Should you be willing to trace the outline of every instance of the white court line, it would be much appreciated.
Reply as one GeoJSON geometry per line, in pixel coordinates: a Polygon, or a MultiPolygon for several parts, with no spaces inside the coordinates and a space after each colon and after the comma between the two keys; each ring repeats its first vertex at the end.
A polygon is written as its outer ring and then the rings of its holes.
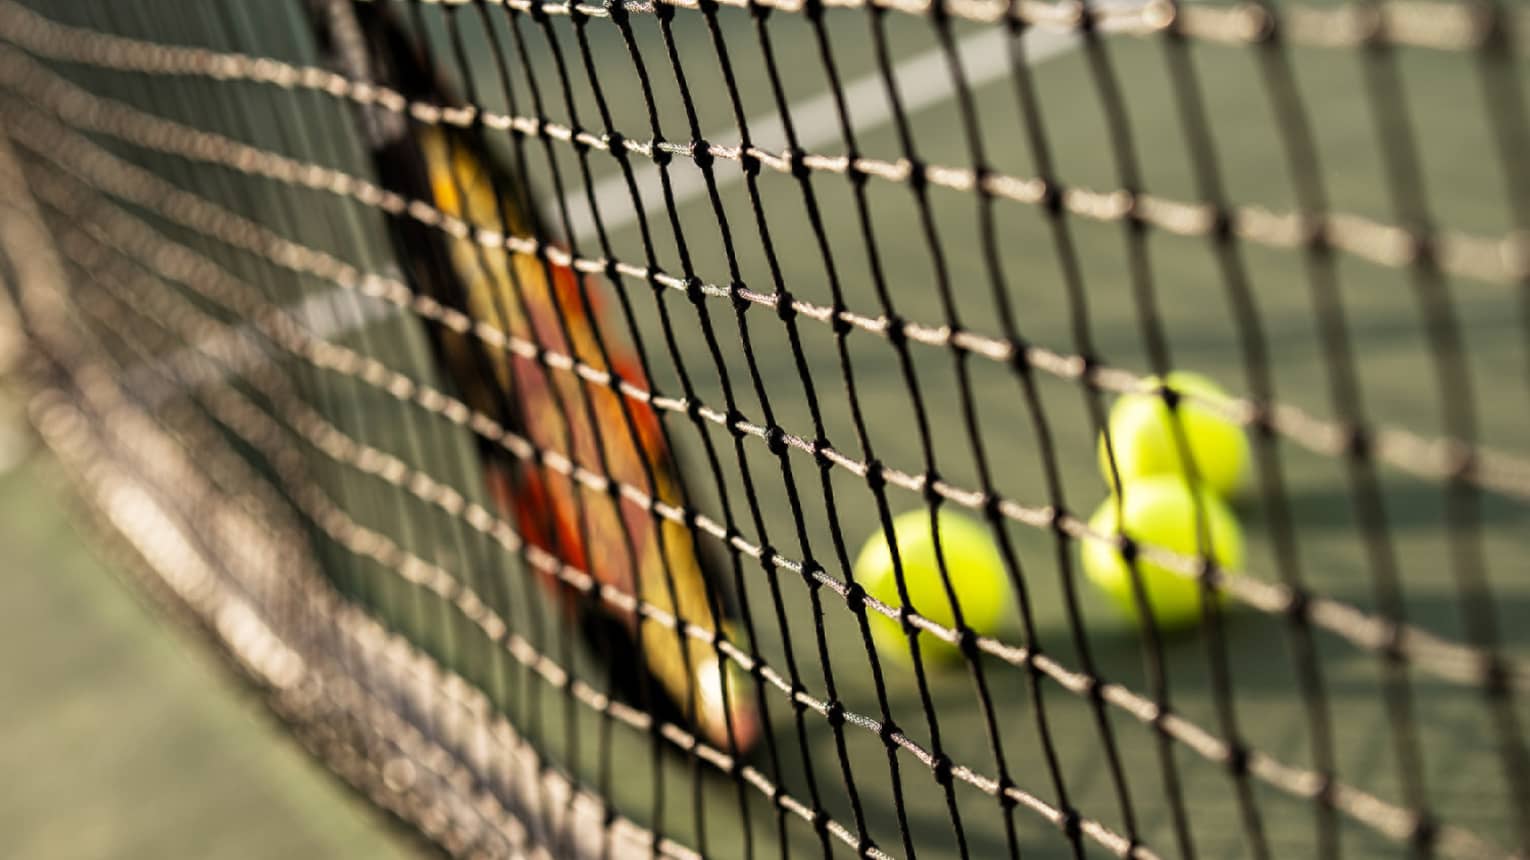
{"type": "MultiPolygon", "coordinates": [[[[145,408],[155,409],[182,392],[218,383],[231,375],[241,376],[269,365],[272,351],[252,323],[244,323],[238,327],[178,348],[166,356],[141,362],[129,370],[122,381],[123,387],[137,395],[145,408]],[[222,368],[209,365],[205,359],[209,354],[218,357],[222,368]],[[163,380],[168,374],[175,382],[163,380]]],[[[357,331],[368,325],[391,317],[401,309],[397,305],[341,287],[323,289],[281,308],[320,338],[327,340],[357,331]]]]}

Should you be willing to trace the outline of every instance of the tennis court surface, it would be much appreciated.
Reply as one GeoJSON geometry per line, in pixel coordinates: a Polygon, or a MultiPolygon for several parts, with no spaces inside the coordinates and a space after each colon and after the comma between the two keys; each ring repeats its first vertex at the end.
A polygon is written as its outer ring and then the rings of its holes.
{"type": "MultiPolygon", "coordinates": [[[[925,4],[617,5],[385,2],[473,116],[462,122],[411,99],[399,112],[305,68],[325,65],[318,13],[299,3],[0,3],[0,174],[17,192],[0,250],[38,346],[36,417],[94,503],[131,485],[200,563],[297,655],[331,648],[335,673],[370,691],[358,721],[405,725],[457,772],[410,783],[449,851],[507,853],[513,845],[718,856],[1199,856],[1499,856],[1530,850],[1530,576],[1530,172],[1525,169],[1529,19],[1513,4],[925,4]],[[459,124],[535,189],[541,214],[526,257],[573,265],[605,299],[604,338],[640,345],[645,378],[619,397],[655,409],[688,492],[676,523],[737,591],[745,620],[719,658],[741,666],[739,694],[759,703],[763,736],[750,752],[731,752],[676,717],[617,696],[608,663],[539,585],[535,558],[475,513],[499,511],[483,477],[483,425],[434,395],[465,391],[439,359],[410,264],[389,239],[412,211],[388,206],[362,128],[378,115],[423,128],[459,124]],[[1143,634],[1079,569],[1083,524],[1107,496],[1097,454],[1100,421],[1115,398],[1170,368],[1206,374],[1230,394],[1253,449],[1249,487],[1232,502],[1247,539],[1243,569],[1208,624],[1164,636],[1143,634]],[[885,517],[935,504],[987,523],[1023,596],[956,661],[909,662],[864,638],[849,563],[885,517]],[[255,510],[275,512],[259,555],[235,564],[222,528],[255,510]],[[325,610],[363,625],[344,649],[298,601],[322,592],[325,610]],[[445,686],[398,679],[376,654],[409,652],[445,686]],[[239,501],[217,525],[178,480],[239,501]],[[307,591],[257,572],[279,562],[316,574],[307,591]],[[313,510],[319,495],[351,525],[313,510]]],[[[550,350],[525,360],[610,390],[601,365],[550,350]]],[[[259,658],[240,665],[283,697],[282,673],[259,658]]],[[[330,710],[277,709],[298,724],[330,710]]]]}

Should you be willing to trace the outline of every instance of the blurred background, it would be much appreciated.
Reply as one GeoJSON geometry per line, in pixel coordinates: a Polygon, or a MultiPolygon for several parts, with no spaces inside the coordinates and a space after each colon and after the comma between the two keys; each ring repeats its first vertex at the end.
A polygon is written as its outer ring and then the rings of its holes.
{"type": "Polygon", "coordinates": [[[117,581],[86,530],[74,524],[59,467],[33,441],[23,422],[21,397],[13,384],[0,373],[0,541],[5,598],[0,603],[0,774],[0,830],[5,836],[7,858],[218,858],[394,858],[414,856],[416,843],[396,839],[401,833],[383,814],[360,803],[343,784],[304,754],[259,705],[186,638],[146,611],[137,598],[117,581]]]}

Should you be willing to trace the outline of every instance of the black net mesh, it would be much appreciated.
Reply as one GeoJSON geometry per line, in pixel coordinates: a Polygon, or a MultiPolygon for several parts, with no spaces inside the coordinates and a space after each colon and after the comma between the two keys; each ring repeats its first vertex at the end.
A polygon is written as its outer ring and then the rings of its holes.
{"type": "MultiPolygon", "coordinates": [[[[206,633],[335,772],[450,852],[475,856],[1499,856],[1530,853],[1530,577],[1530,141],[1526,10],[1510,1],[1419,0],[1275,3],[987,0],[613,0],[602,5],[526,0],[128,0],[64,3],[0,1],[0,274],[26,339],[34,421],[152,592],[206,633]],[[1198,446],[1191,415],[1239,426],[1251,447],[1248,487],[1232,501],[1245,551],[1230,562],[1203,495],[1193,495],[1189,543],[1089,524],[1122,466],[1109,409],[1131,393],[1162,402],[1180,456],[1198,446]],[[909,536],[956,512],[981,532],[956,547],[942,524],[928,594],[910,584],[909,536]],[[1162,579],[1198,582],[1189,631],[1129,619],[1162,579]],[[857,551],[880,535],[896,544],[892,592],[858,581],[857,551]],[[1116,600],[1090,584],[1079,554],[1093,546],[1131,572],[1116,600]],[[1173,370],[1208,375],[1231,396],[1153,382],[1173,370]],[[1004,573],[984,587],[968,568],[988,542],[1004,573]]],[[[1210,483],[1197,453],[1186,481],[1210,483]]]]}

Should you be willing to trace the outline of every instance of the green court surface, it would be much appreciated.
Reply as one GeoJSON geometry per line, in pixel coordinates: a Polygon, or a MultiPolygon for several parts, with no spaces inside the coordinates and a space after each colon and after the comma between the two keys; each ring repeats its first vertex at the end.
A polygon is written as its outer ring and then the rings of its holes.
{"type": "MultiPolygon", "coordinates": [[[[1339,254],[1334,267],[1365,418],[1432,439],[1442,433],[1442,394],[1473,399],[1479,442],[1523,460],[1530,455],[1527,336],[1516,286],[1447,277],[1443,284],[1462,334],[1471,390],[1441,391],[1425,318],[1410,272],[1339,254]]],[[[730,857],[743,832],[732,782],[669,748],[653,756],[647,736],[618,725],[610,751],[622,778],[598,784],[597,714],[519,674],[506,695],[474,634],[442,635],[448,612],[377,566],[324,546],[339,581],[418,641],[511,702],[512,718],[556,758],[578,745],[570,769],[638,822],[730,857]]],[[[1123,96],[1143,190],[1177,202],[1201,199],[1172,64],[1193,63],[1227,200],[1284,211],[1296,205],[1279,129],[1291,116],[1272,106],[1253,48],[1196,45],[1181,56],[1163,40],[1108,38],[1104,51],[1123,96]]],[[[1039,708],[1019,667],[983,660],[1011,779],[1049,805],[1061,802],[1037,738],[1050,731],[1070,804],[1084,816],[1172,856],[1176,852],[1160,747],[1138,717],[1110,706],[1103,726],[1086,701],[1043,678],[1039,708]],[[1106,733],[1119,749],[1123,785],[1106,768],[1106,733]]],[[[1083,330],[1103,363],[1143,374],[1151,368],[1122,225],[1068,218],[1083,272],[1083,294],[1070,301],[1047,219],[1036,205],[994,202],[1004,282],[1021,335],[1036,346],[1074,356],[1083,330]]],[[[1474,57],[1408,48],[1395,54],[1433,218],[1454,230],[1496,238],[1511,227],[1474,57]]],[[[887,338],[855,330],[845,338],[875,457],[888,466],[918,475],[929,455],[942,478],[968,491],[979,486],[954,361],[946,349],[909,344],[934,451],[921,444],[916,405],[887,338]]],[[[1387,71],[1349,50],[1293,48],[1289,55],[1334,211],[1396,222],[1373,104],[1388,97],[1387,71]]],[[[701,439],[716,445],[735,525],[744,538],[798,560],[810,554],[838,577],[817,466],[793,448],[790,466],[813,530],[804,548],[795,534],[780,464],[754,436],[736,449],[724,428],[666,415],[699,511],[724,519],[701,439]],[[757,534],[745,505],[742,469],[751,473],[766,534],[757,534]]],[[[1411,698],[1429,803],[1443,819],[1507,846],[1513,819],[1490,723],[1479,691],[1411,672],[1411,698]]],[[[1156,308],[1173,367],[1203,371],[1239,395],[1250,390],[1243,329],[1207,238],[1147,232],[1156,308]]],[[[1344,462],[1283,437],[1276,441],[1302,575],[1317,594],[1375,612],[1376,543],[1363,539],[1344,462]]],[[[822,698],[830,665],[846,711],[879,719],[868,659],[845,601],[822,590],[826,651],[817,648],[810,595],[800,578],[744,558],[741,569],[765,662],[783,671],[790,650],[808,695],[822,698]],[[769,607],[778,583],[788,630],[769,607]]],[[[1277,399],[1327,422],[1337,415],[1307,261],[1299,251],[1238,242],[1277,399]]],[[[1224,625],[1236,728],[1246,746],[1299,769],[1313,766],[1309,703],[1300,696],[1288,625],[1247,608],[1230,607],[1224,625]]],[[[1039,649],[1077,670],[1086,647],[1101,677],[1146,695],[1142,640],[1079,578],[1084,635],[1071,636],[1063,583],[1077,572],[1075,546],[1060,553],[1051,533],[1012,521],[1007,525],[1035,611],[1039,649]]],[[[1377,466],[1390,549],[1411,623],[1453,641],[1468,641],[1440,482],[1377,466]]],[[[1377,656],[1325,632],[1316,634],[1338,780],[1401,805],[1394,735],[1377,656]]],[[[515,559],[424,502],[315,454],[315,474],[357,519],[474,582],[526,574],[515,559]]],[[[462,430],[353,379],[295,370],[339,427],[482,499],[462,430]]],[[[673,321],[677,351],[703,403],[724,411],[724,371],[747,420],[763,421],[732,307],[726,298],[703,298],[726,364],[716,367],[686,296],[626,280],[658,391],[677,396],[682,386],[661,334],[659,302],[673,321]]],[[[894,774],[876,734],[850,723],[843,734],[869,833],[882,848],[899,851],[898,792],[920,857],[957,854],[946,797],[926,765],[902,753],[894,774]]],[[[1087,55],[1074,49],[1033,69],[1059,182],[1106,192],[1122,186],[1087,55]]],[[[1008,367],[977,355],[967,360],[976,424],[1000,495],[1029,507],[1050,504],[1034,415],[1008,367]]],[[[384,269],[379,216],[326,195],[237,176],[243,195],[208,192],[291,235],[384,269]],[[354,226],[374,241],[362,253],[344,232],[354,226]]],[[[785,694],[768,689],[773,747],[752,761],[792,796],[854,829],[831,725],[809,709],[798,724],[785,694]]],[[[931,258],[908,187],[873,177],[867,186],[879,265],[898,316],[933,326],[945,322],[931,258]]],[[[1470,540],[1481,548],[1507,653],[1530,659],[1530,504],[1487,490],[1470,540]]],[[[936,186],[928,194],[960,322],[980,335],[1003,336],[979,242],[976,197],[936,186]]],[[[1079,382],[1036,374],[1066,508],[1085,517],[1106,495],[1095,465],[1095,433],[1079,382]]],[[[786,286],[796,298],[827,306],[834,300],[797,181],[767,170],[758,185],[786,286]]],[[[1184,744],[1172,746],[1198,857],[1248,856],[1233,777],[1184,744]]],[[[822,171],[811,178],[846,308],[871,318],[881,313],[849,181],[822,171]]],[[[778,424],[811,440],[812,417],[784,327],[769,307],[745,312],[751,350],[778,424]]],[[[944,753],[956,764],[994,778],[995,756],[969,674],[950,671],[930,678],[944,753]]],[[[1205,634],[1171,639],[1163,653],[1174,711],[1219,738],[1231,730],[1217,707],[1205,634]]],[[[797,324],[831,445],[860,461],[832,327],[801,315],[797,324]]],[[[1023,178],[1036,172],[1011,84],[1003,77],[972,92],[992,169],[1023,178]]],[[[730,127],[731,112],[700,13],[676,9],[673,35],[706,132],[730,127]]],[[[1273,857],[1314,854],[1316,805],[1255,780],[1252,800],[1273,857]]],[[[618,128],[635,140],[651,135],[624,46],[606,21],[588,27],[618,128]]],[[[737,163],[717,162],[740,281],[760,293],[774,288],[737,163]]],[[[813,99],[827,87],[810,31],[799,16],[775,14],[769,24],[789,101],[813,99]]],[[[432,377],[418,321],[395,318],[335,337],[422,381],[432,377]]],[[[717,215],[704,194],[681,203],[675,216],[701,281],[730,282],[717,215]]],[[[949,99],[912,116],[918,158],[931,165],[970,166],[958,111],[949,99]]],[[[774,109],[747,13],[719,12],[748,115],[774,109]]],[[[668,139],[688,139],[686,118],[654,19],[634,15],[668,139]]],[[[959,781],[953,794],[972,856],[1002,854],[1004,813],[996,800],[959,781]]],[[[878,524],[875,500],[861,477],[830,468],[837,520],[851,555],[878,524]]],[[[334,157],[315,137],[293,138],[245,116],[177,117],[313,161],[334,157]]],[[[866,15],[834,9],[827,30],[844,79],[875,71],[866,15]]],[[[1248,574],[1275,582],[1280,570],[1266,502],[1256,491],[1237,505],[1249,539],[1248,574]]],[[[927,749],[932,737],[911,672],[885,660],[893,721],[927,749]]],[[[237,270],[287,304],[330,288],[252,257],[237,257],[237,270]]],[[[1023,807],[1011,812],[1026,857],[1067,856],[1056,826],[1023,807]]],[[[570,124],[544,38],[527,22],[546,118],[570,124]]],[[[555,629],[529,635],[534,646],[598,685],[602,673],[555,629]]],[[[937,46],[925,21],[887,16],[895,57],[914,56],[937,46]]],[[[241,88],[268,116],[313,116],[317,96],[241,88]]],[[[748,789],[748,828],[760,857],[778,848],[768,799],[748,789]]],[[[1397,846],[1341,816],[1344,857],[1385,856],[1397,846]]],[[[894,129],[882,122],[857,131],[860,154],[891,161],[902,156],[894,129]]],[[[652,209],[657,260],[672,274],[684,270],[662,205],[652,209]]],[[[629,224],[612,232],[613,256],[636,264],[646,257],[639,232],[629,224]]],[[[504,609],[519,629],[535,631],[544,608],[532,596],[504,609]]],[[[487,60],[477,67],[481,103],[508,111],[487,60]]],[[[793,848],[812,856],[817,837],[794,816],[783,828],[793,848]]],[[[571,82],[585,127],[598,122],[582,69],[571,82]]],[[[572,147],[552,142],[565,188],[580,175],[572,147]]],[[[555,186],[539,143],[525,149],[538,187],[555,186]]],[[[190,105],[229,84],[177,83],[190,105]]],[[[893,513],[921,506],[919,494],[890,486],[893,513]]],[[[578,55],[567,20],[551,24],[568,59],[578,55]]],[[[188,186],[212,172],[175,165],[166,176],[188,186]]],[[[596,179],[617,175],[611,158],[591,155],[596,179]]],[[[272,34],[233,47],[280,53],[272,34]]],[[[206,251],[215,244],[172,228],[166,234],[206,251]]],[[[520,112],[529,112],[529,88],[516,76],[520,112]]],[[[1023,642],[1017,616],[1001,638],[1023,642]]],[[[844,154],[832,137],[813,152],[844,154]]],[[[602,254],[586,235],[579,253],[602,254]]],[[[697,170],[677,157],[675,176],[697,170]]]]}
{"type": "Polygon", "coordinates": [[[187,649],[187,642],[154,620],[104,567],[64,508],[64,476],[46,455],[38,454],[16,471],[0,476],[0,541],[5,547],[5,599],[0,609],[0,760],[0,769],[9,776],[0,792],[0,828],[6,833],[6,856],[18,858],[148,858],[199,857],[235,860],[287,857],[380,858],[408,856],[381,815],[366,808],[287,739],[255,700],[218,676],[218,665],[187,649]]]}

